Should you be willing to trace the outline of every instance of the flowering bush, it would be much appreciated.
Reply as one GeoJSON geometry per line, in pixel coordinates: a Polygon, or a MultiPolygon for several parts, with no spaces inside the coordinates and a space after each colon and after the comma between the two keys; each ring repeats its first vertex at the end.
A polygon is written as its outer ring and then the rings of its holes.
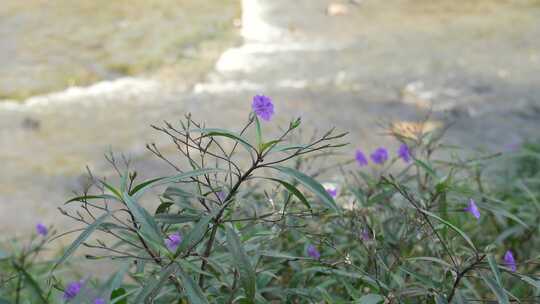
{"type": "Polygon", "coordinates": [[[251,115],[239,132],[205,127],[188,116],[178,127],[168,123],[153,128],[169,137],[182,159],[176,160],[164,155],[156,145],[147,145],[149,150],[176,171],[174,175],[139,181],[135,172],[111,155],[107,157],[118,174],[117,184],[91,175],[93,187],[66,202],[79,210],[61,209],[62,213],[85,226],[79,235],[59,258],[45,263],[34,258],[56,234],[43,224],[36,225],[37,236],[27,245],[10,247],[10,253],[0,252],[1,274],[0,303],[375,303],[463,303],[483,301],[514,302],[537,302],[540,291],[538,272],[539,170],[527,171],[527,177],[507,164],[521,163],[522,159],[511,159],[502,166],[489,166],[502,155],[464,157],[456,153],[449,154],[441,141],[442,133],[392,134],[400,144],[394,152],[382,147],[367,155],[360,149],[348,160],[328,166],[346,133],[335,134],[333,129],[305,143],[294,141],[301,119],[295,119],[277,136],[269,138],[264,131],[276,113],[272,99],[258,94],[253,98],[251,115]],[[66,280],[61,271],[71,257],[81,246],[99,250],[101,255],[85,255],[92,260],[111,259],[116,270],[107,281],[99,282],[88,277],[66,280]],[[317,179],[334,180],[322,184],[317,179]]]}

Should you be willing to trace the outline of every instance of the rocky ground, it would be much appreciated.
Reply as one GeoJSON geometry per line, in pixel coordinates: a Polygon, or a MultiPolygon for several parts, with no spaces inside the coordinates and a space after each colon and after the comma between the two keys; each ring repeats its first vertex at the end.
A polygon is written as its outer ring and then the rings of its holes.
{"type": "Polygon", "coordinates": [[[529,138],[538,137],[540,128],[540,3],[536,1],[458,1],[398,0],[386,1],[272,0],[242,0],[242,43],[224,52],[204,81],[186,89],[180,81],[175,85],[155,77],[122,78],[27,99],[22,103],[0,103],[0,156],[3,166],[0,176],[0,231],[29,232],[38,219],[62,227],[71,225],[54,209],[85,181],[80,176],[87,164],[101,176],[112,173],[102,155],[110,149],[129,154],[146,176],[168,173],[166,166],[153,158],[144,149],[144,143],[155,141],[167,150],[170,146],[147,126],[165,119],[176,121],[187,111],[212,126],[237,128],[250,111],[250,97],[259,92],[273,97],[276,107],[276,119],[266,127],[272,129],[296,116],[302,116],[307,129],[325,129],[331,126],[351,132],[349,139],[351,145],[342,151],[351,155],[357,147],[369,150],[380,145],[397,146],[391,139],[381,136],[380,122],[413,123],[431,111],[431,125],[453,124],[447,139],[452,143],[495,151],[529,138]]]}

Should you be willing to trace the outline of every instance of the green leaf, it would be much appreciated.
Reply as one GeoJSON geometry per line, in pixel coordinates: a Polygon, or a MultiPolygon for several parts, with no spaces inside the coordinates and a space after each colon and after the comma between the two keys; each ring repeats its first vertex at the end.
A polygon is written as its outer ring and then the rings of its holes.
{"type": "Polygon", "coordinates": [[[243,248],[238,236],[233,228],[232,229],[230,225],[226,225],[227,246],[231,255],[232,255],[233,261],[240,275],[240,280],[245,291],[247,297],[253,302],[256,292],[256,276],[253,267],[250,262],[248,257],[243,248]]]}
{"type": "Polygon", "coordinates": [[[488,263],[494,275],[496,281],[498,285],[501,285],[501,278],[497,263],[493,255],[492,254],[488,254],[487,259],[488,257],[488,263]]]}
{"type": "Polygon", "coordinates": [[[283,145],[277,146],[272,150],[276,152],[281,152],[290,150],[294,150],[303,149],[307,147],[306,145],[298,144],[291,144],[287,145],[283,145]]]}
{"type": "Polygon", "coordinates": [[[149,188],[153,186],[159,182],[163,183],[178,182],[182,180],[194,177],[211,173],[220,172],[224,172],[225,170],[217,168],[206,168],[204,169],[200,169],[187,172],[171,176],[165,177],[156,178],[145,181],[138,185],[133,188],[129,194],[131,196],[138,197],[143,193],[149,188]]]}
{"type": "Polygon", "coordinates": [[[101,181],[101,182],[105,188],[106,188],[114,194],[117,198],[121,200],[122,197],[121,192],[121,191],[117,189],[111,185],[110,185],[104,181],[101,181]]]}
{"type": "Polygon", "coordinates": [[[534,279],[530,277],[524,275],[518,274],[519,278],[525,282],[536,288],[538,290],[540,290],[540,280],[534,279]]]}
{"type": "Polygon", "coordinates": [[[165,284],[171,274],[175,273],[178,269],[178,264],[169,264],[168,266],[162,269],[158,276],[158,279],[150,279],[147,284],[146,283],[138,294],[134,302],[135,303],[153,303],[153,299],[159,291],[165,284]]]}
{"type": "Polygon", "coordinates": [[[190,304],[209,304],[203,292],[190,276],[185,273],[180,268],[177,272],[180,277],[183,284],[183,287],[185,291],[190,304]]]}
{"type": "Polygon", "coordinates": [[[214,277],[214,274],[210,273],[211,272],[204,271],[200,269],[200,265],[196,265],[193,263],[187,260],[183,259],[179,259],[175,261],[177,262],[182,269],[192,272],[200,274],[206,276],[210,277],[214,277]]]}
{"type": "Polygon", "coordinates": [[[111,304],[113,303],[118,304],[128,304],[127,301],[127,294],[125,289],[123,288],[117,288],[112,291],[110,299],[111,299],[111,304]]]}
{"type": "Polygon", "coordinates": [[[204,133],[204,136],[220,136],[230,138],[238,142],[249,152],[251,152],[251,150],[257,151],[247,140],[240,135],[236,133],[224,129],[214,128],[202,128],[198,129],[190,129],[189,132],[195,132],[204,133]]]}
{"type": "Polygon", "coordinates": [[[301,123],[301,118],[299,117],[297,118],[293,121],[290,122],[289,129],[292,130],[298,127],[301,123]]]}
{"type": "Polygon", "coordinates": [[[491,277],[484,275],[486,274],[481,274],[482,278],[486,284],[493,292],[498,300],[499,304],[509,304],[509,300],[505,290],[504,289],[498,282],[491,277]]]}
{"type": "Polygon", "coordinates": [[[260,149],[260,153],[263,153],[265,151],[269,148],[280,142],[280,140],[271,140],[271,141],[261,144],[260,149]]]}
{"type": "Polygon", "coordinates": [[[383,301],[384,299],[383,297],[377,294],[368,294],[363,296],[357,301],[354,303],[363,304],[377,304],[383,301]]]}
{"type": "Polygon", "coordinates": [[[68,248],[64,253],[61,258],[57,261],[53,269],[59,265],[67,260],[85,240],[110,216],[109,211],[98,218],[92,223],[86,227],[86,228],[68,248]]]}
{"type": "Polygon", "coordinates": [[[109,200],[113,200],[120,201],[118,197],[111,195],[107,194],[104,194],[100,195],[90,195],[78,196],[67,201],[63,204],[67,204],[76,201],[83,202],[87,200],[100,199],[109,200]]]}
{"type": "Polygon", "coordinates": [[[259,154],[263,152],[262,145],[263,144],[262,139],[262,131],[259,119],[258,119],[257,115],[255,115],[255,119],[256,131],[256,144],[259,150],[259,154]]]}
{"type": "Polygon", "coordinates": [[[446,298],[445,298],[441,295],[437,294],[436,296],[435,294],[435,303],[438,304],[448,304],[448,302],[446,298]]]}
{"type": "Polygon", "coordinates": [[[412,278],[416,279],[414,280],[419,283],[424,287],[430,288],[432,289],[436,289],[439,287],[439,283],[433,280],[431,276],[424,275],[413,271],[403,266],[402,266],[398,268],[412,277],[412,278]]]}
{"type": "Polygon", "coordinates": [[[440,264],[441,265],[447,268],[453,268],[453,266],[445,261],[438,258],[432,257],[411,257],[413,258],[408,258],[407,261],[415,262],[416,261],[420,260],[427,261],[440,264]]]}
{"type": "Polygon", "coordinates": [[[194,222],[200,219],[202,215],[182,214],[169,214],[162,213],[155,215],[155,220],[158,222],[168,224],[176,224],[183,223],[194,222]]]}
{"type": "Polygon", "coordinates": [[[477,251],[476,248],[470,238],[461,230],[454,225],[449,222],[430,212],[426,210],[421,209],[417,209],[421,212],[427,215],[436,219],[456,232],[464,239],[466,240],[466,241],[475,252],[477,251]]]}
{"type": "Polygon", "coordinates": [[[47,303],[47,301],[41,288],[34,278],[29,274],[26,270],[16,263],[13,263],[14,268],[22,275],[24,279],[30,287],[30,289],[35,296],[39,299],[40,303],[47,303]]]}
{"type": "Polygon", "coordinates": [[[294,256],[287,254],[289,253],[285,253],[274,251],[263,251],[259,253],[262,256],[264,256],[276,258],[280,258],[290,260],[311,260],[311,258],[304,257],[298,256],[294,256]]]}
{"type": "Polygon", "coordinates": [[[425,170],[426,170],[427,173],[433,177],[437,178],[437,175],[434,169],[430,166],[424,162],[420,160],[415,158],[414,161],[414,162],[425,170]]]}
{"type": "Polygon", "coordinates": [[[287,190],[297,197],[307,208],[311,210],[311,206],[307,200],[301,192],[293,185],[282,180],[277,179],[273,178],[265,178],[276,182],[277,182],[284,186],[287,190]]]}
{"type": "Polygon", "coordinates": [[[182,242],[178,248],[175,257],[180,253],[195,246],[204,236],[207,230],[209,224],[213,216],[204,216],[196,223],[191,231],[187,234],[182,242]]]}
{"type": "Polygon", "coordinates": [[[140,231],[142,236],[147,240],[155,244],[163,245],[163,238],[161,234],[158,226],[154,219],[147,210],[137,203],[135,199],[124,192],[124,196],[123,198],[126,205],[132,214],[136,221],[140,226],[140,231]]]}
{"type": "Polygon", "coordinates": [[[130,264],[128,263],[124,263],[120,268],[120,270],[111,276],[109,278],[102,287],[101,290],[101,295],[106,298],[112,298],[114,291],[118,289],[122,283],[125,275],[129,269],[130,264]]]}
{"type": "Polygon", "coordinates": [[[276,169],[285,174],[295,179],[307,188],[316,194],[321,200],[325,206],[339,212],[339,210],[332,197],[329,195],[321,184],[309,176],[303,173],[291,168],[280,166],[272,166],[272,168],[276,169]]]}

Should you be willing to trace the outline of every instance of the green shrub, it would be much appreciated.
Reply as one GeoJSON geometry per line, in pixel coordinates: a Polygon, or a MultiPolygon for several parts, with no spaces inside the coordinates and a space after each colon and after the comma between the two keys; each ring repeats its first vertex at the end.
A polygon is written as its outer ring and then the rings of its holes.
{"type": "Polygon", "coordinates": [[[182,159],[178,162],[163,154],[156,145],[147,145],[150,151],[177,171],[175,175],[142,181],[137,180],[137,174],[111,154],[107,158],[118,173],[118,182],[96,178],[92,188],[67,202],[78,210],[62,209],[62,213],[85,225],[85,229],[60,257],[51,262],[42,262],[33,258],[54,234],[31,240],[31,245],[0,254],[2,266],[0,303],[106,303],[176,303],[416,303],[539,302],[540,281],[538,275],[539,172],[540,150],[538,145],[524,146],[524,153],[485,155],[464,152],[441,143],[442,131],[406,135],[391,133],[402,145],[394,158],[383,147],[368,156],[357,150],[356,164],[334,155],[346,134],[335,134],[333,129],[306,143],[299,143],[296,135],[301,119],[294,119],[278,137],[266,138],[267,125],[273,114],[273,106],[267,97],[255,96],[254,111],[240,132],[205,127],[188,116],[178,125],[152,126],[170,138],[182,159]],[[80,246],[98,249],[102,255],[86,255],[90,259],[111,259],[117,268],[108,280],[100,282],[88,278],[68,284],[61,270],[80,246]],[[321,184],[315,179],[320,177],[339,178],[339,183],[321,184]],[[328,165],[335,158],[336,166],[328,165]]]}

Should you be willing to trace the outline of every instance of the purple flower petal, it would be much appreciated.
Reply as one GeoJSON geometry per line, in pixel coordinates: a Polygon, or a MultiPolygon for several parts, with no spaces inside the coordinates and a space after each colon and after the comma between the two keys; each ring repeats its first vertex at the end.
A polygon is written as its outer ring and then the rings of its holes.
{"type": "Polygon", "coordinates": [[[216,193],[216,194],[218,198],[221,202],[225,202],[224,201],[227,196],[227,195],[224,191],[220,191],[216,193]]]}
{"type": "Polygon", "coordinates": [[[316,247],[313,245],[309,245],[307,248],[307,254],[312,258],[317,260],[320,259],[320,254],[316,247]]]}
{"type": "Polygon", "coordinates": [[[368,161],[366,157],[362,151],[361,150],[357,150],[355,156],[355,158],[357,162],[360,167],[366,166],[368,165],[368,161]]]}
{"type": "Polygon", "coordinates": [[[471,213],[475,218],[480,219],[480,212],[474,200],[472,199],[470,199],[469,202],[468,207],[464,209],[466,211],[471,213]]]}
{"type": "Polygon", "coordinates": [[[360,239],[365,242],[370,241],[371,239],[371,235],[368,229],[366,228],[364,228],[360,234],[360,239]]]}
{"type": "Polygon", "coordinates": [[[382,165],[383,164],[388,160],[388,151],[384,148],[381,147],[377,149],[369,156],[374,163],[382,165]]]}
{"type": "Polygon", "coordinates": [[[70,300],[74,298],[79,294],[81,290],[83,285],[83,281],[82,280],[80,281],[74,281],[69,283],[65,288],[63,296],[64,300],[70,300]]]}
{"type": "Polygon", "coordinates": [[[252,109],[255,114],[263,120],[268,121],[270,120],[274,113],[274,106],[272,102],[271,98],[268,97],[264,95],[256,95],[253,97],[252,104],[252,109]]]}
{"type": "Polygon", "coordinates": [[[336,198],[337,196],[338,191],[337,187],[334,184],[326,183],[322,185],[324,186],[323,187],[326,191],[332,198],[336,198]]]}
{"type": "Polygon", "coordinates": [[[96,298],[93,303],[94,304],[106,304],[106,300],[102,298],[96,298]]]}
{"type": "Polygon", "coordinates": [[[38,223],[35,228],[36,228],[37,233],[42,236],[46,236],[48,233],[48,228],[42,223],[38,223]]]}
{"type": "Polygon", "coordinates": [[[504,256],[504,264],[510,268],[512,272],[516,272],[517,268],[516,262],[512,252],[510,251],[512,250],[507,250],[504,256]]]}
{"type": "Polygon", "coordinates": [[[401,144],[398,150],[398,155],[405,163],[409,163],[411,158],[411,156],[409,148],[406,144],[401,144]]]}
{"type": "Polygon", "coordinates": [[[337,189],[326,189],[326,192],[333,198],[335,198],[337,195],[337,189]]]}
{"type": "Polygon", "coordinates": [[[168,249],[173,252],[176,251],[176,250],[181,243],[182,241],[182,235],[178,232],[177,232],[170,235],[165,239],[165,243],[168,249]]]}

